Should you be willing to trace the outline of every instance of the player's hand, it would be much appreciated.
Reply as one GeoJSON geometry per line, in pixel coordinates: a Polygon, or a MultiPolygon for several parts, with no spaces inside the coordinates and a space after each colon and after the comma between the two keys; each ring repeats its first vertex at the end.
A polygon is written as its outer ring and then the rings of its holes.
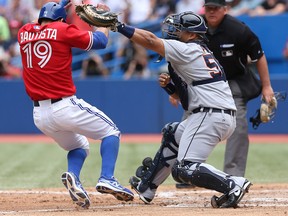
{"type": "Polygon", "coordinates": [[[165,87],[169,82],[170,84],[171,79],[169,74],[167,73],[162,73],[159,75],[158,82],[159,80],[159,84],[161,87],[165,87]]]}
{"type": "Polygon", "coordinates": [[[272,88],[269,84],[269,86],[263,86],[262,89],[262,96],[265,102],[267,102],[269,104],[272,100],[274,96],[274,93],[272,88]]]}
{"type": "Polygon", "coordinates": [[[177,108],[179,103],[179,102],[180,101],[175,98],[171,96],[169,96],[169,101],[173,106],[177,108]]]}

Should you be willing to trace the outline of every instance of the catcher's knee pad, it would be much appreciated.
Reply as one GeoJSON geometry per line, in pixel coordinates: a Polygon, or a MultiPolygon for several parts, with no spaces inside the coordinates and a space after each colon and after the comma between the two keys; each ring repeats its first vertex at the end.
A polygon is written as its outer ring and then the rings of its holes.
{"type": "Polygon", "coordinates": [[[176,182],[183,183],[184,183],[182,179],[180,178],[181,174],[180,176],[179,171],[181,171],[181,169],[179,169],[180,163],[179,161],[176,161],[173,166],[171,172],[171,174],[173,178],[176,182]]]}
{"type": "Polygon", "coordinates": [[[179,123],[175,122],[176,123],[169,123],[164,126],[162,130],[162,139],[160,148],[153,159],[148,157],[143,160],[142,165],[138,168],[136,172],[136,176],[141,179],[141,183],[139,184],[138,189],[141,193],[142,192],[146,191],[149,186],[151,189],[155,189],[170,175],[172,166],[175,162],[178,154],[178,145],[175,140],[174,135],[179,123]]]}
{"type": "Polygon", "coordinates": [[[208,189],[212,189],[225,194],[229,192],[235,185],[235,183],[233,180],[229,179],[229,175],[224,177],[222,176],[217,174],[217,172],[213,172],[213,171],[210,166],[204,163],[192,162],[185,161],[184,164],[175,164],[175,166],[173,169],[172,175],[175,180],[184,183],[191,184],[195,185],[199,187],[203,187],[208,189]]]}

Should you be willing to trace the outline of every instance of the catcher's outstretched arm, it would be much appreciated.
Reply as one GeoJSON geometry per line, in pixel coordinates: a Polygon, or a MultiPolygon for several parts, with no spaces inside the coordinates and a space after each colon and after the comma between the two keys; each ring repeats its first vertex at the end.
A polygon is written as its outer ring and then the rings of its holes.
{"type": "Polygon", "coordinates": [[[146,48],[154,51],[164,57],[165,55],[165,50],[164,46],[163,41],[154,34],[151,32],[141,29],[135,28],[131,26],[126,25],[122,23],[116,27],[118,32],[122,34],[128,38],[132,41],[146,48]]]}
{"type": "MultiPolygon", "coordinates": [[[[165,55],[165,50],[164,45],[162,40],[152,33],[148,31],[142,29],[138,29],[136,28],[134,33],[130,40],[146,48],[154,51],[164,57],[165,55]]],[[[120,30],[119,32],[121,33],[120,30]]]]}
{"type": "Polygon", "coordinates": [[[148,31],[142,29],[138,29],[127,25],[118,21],[118,14],[110,12],[110,8],[104,4],[98,4],[96,7],[90,4],[82,4],[80,5],[76,5],[75,10],[76,13],[82,20],[90,25],[98,27],[105,27],[118,32],[130,39],[132,41],[146,48],[154,51],[164,57],[165,51],[164,45],[162,40],[152,33],[148,31]]]}

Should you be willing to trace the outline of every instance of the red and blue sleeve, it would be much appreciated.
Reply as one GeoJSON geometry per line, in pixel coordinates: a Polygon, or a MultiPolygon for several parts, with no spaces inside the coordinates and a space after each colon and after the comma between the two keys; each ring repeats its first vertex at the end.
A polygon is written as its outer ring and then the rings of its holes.
{"type": "Polygon", "coordinates": [[[102,32],[98,31],[94,32],[93,33],[93,40],[92,49],[102,49],[106,48],[106,47],[108,43],[108,39],[106,35],[102,32]]]}
{"type": "Polygon", "coordinates": [[[95,49],[105,49],[108,43],[108,39],[104,33],[97,31],[92,33],[91,31],[82,31],[78,29],[75,25],[69,25],[66,30],[65,41],[66,41],[73,47],[75,47],[86,50],[95,49]]]}

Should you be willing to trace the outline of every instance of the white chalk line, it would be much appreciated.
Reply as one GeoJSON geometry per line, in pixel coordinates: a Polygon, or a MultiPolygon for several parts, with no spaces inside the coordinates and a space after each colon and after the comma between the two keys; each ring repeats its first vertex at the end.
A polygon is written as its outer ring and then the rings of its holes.
{"type": "MultiPolygon", "coordinates": [[[[157,193],[156,198],[162,198],[169,202],[169,200],[175,200],[176,197],[179,201],[179,204],[174,204],[162,206],[160,207],[167,208],[201,208],[205,207],[210,208],[210,205],[207,205],[207,200],[203,197],[200,198],[194,195],[201,194],[213,194],[213,191],[209,190],[179,190],[175,191],[161,191],[157,193]],[[181,203],[182,200],[193,200],[192,204],[181,203]],[[199,201],[204,202],[199,205],[199,201]]],[[[262,198],[257,197],[253,197],[253,194],[264,194],[267,196],[267,193],[273,195],[273,191],[280,191],[278,190],[269,190],[264,190],[251,190],[249,200],[245,200],[245,196],[240,204],[245,205],[245,207],[287,207],[288,199],[288,189],[280,189],[281,193],[287,194],[287,197],[264,197],[262,198]]],[[[12,194],[14,195],[29,194],[68,195],[68,192],[51,191],[21,190],[0,190],[0,194],[12,194]]],[[[28,210],[12,211],[0,211],[0,215],[15,214],[27,213],[56,212],[68,212],[75,211],[75,206],[70,208],[54,209],[38,209],[28,210]]],[[[94,206],[90,206],[89,210],[98,209],[102,209],[121,208],[126,207],[132,208],[138,206],[142,206],[146,204],[130,203],[127,204],[108,205],[94,206]]],[[[90,195],[97,196],[104,196],[97,192],[89,192],[90,195]]],[[[138,195],[134,198],[137,199],[138,195]]]]}

